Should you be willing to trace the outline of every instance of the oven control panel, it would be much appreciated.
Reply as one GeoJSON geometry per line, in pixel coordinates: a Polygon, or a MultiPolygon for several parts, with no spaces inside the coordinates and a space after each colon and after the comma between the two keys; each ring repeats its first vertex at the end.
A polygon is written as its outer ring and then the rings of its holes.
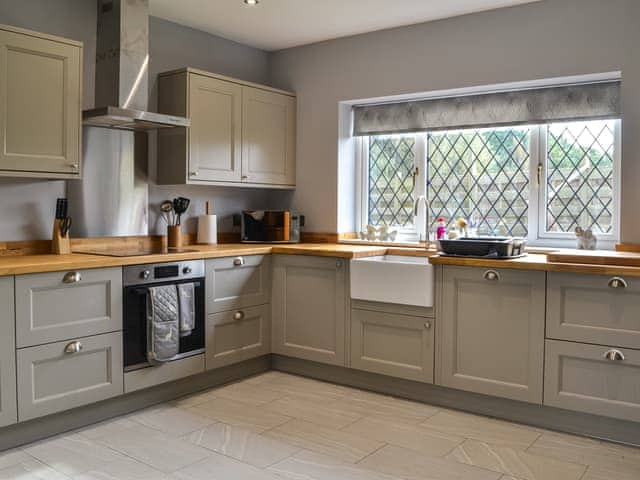
{"type": "Polygon", "coordinates": [[[191,261],[161,263],[127,266],[123,268],[123,282],[124,286],[147,284],[204,277],[205,271],[204,260],[189,260],[191,261]]]}

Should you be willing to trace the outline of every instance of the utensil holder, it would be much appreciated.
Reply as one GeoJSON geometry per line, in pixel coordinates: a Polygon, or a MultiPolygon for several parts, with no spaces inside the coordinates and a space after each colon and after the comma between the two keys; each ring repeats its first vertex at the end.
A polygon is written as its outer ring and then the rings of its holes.
{"type": "Polygon", "coordinates": [[[52,237],[52,254],[70,254],[71,250],[69,236],[68,232],[64,235],[62,235],[61,228],[62,219],[55,219],[54,221],[52,237]]]}
{"type": "Polygon", "coordinates": [[[167,226],[167,245],[168,249],[178,250],[182,249],[183,244],[182,243],[182,233],[180,225],[167,226]]]}

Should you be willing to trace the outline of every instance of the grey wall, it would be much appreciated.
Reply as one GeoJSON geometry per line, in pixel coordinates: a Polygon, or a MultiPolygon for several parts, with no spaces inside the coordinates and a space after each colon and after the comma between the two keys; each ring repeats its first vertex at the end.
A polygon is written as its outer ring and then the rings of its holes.
{"type": "Polygon", "coordinates": [[[338,206],[353,199],[339,199],[338,140],[339,136],[338,103],[347,100],[576,75],[621,70],[623,75],[623,240],[640,242],[640,222],[635,211],[640,201],[640,128],[640,56],[637,51],[640,40],[640,3],[636,0],[548,0],[542,2],[350,37],[276,52],[271,56],[272,82],[275,86],[296,91],[298,95],[298,125],[297,190],[293,197],[293,207],[306,214],[309,231],[344,231],[347,225],[338,225],[338,206]]]}

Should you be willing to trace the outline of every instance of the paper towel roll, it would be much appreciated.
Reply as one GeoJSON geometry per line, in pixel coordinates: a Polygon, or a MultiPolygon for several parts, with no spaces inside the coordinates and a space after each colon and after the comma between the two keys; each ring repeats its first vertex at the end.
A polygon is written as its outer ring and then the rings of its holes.
{"type": "Polygon", "coordinates": [[[202,215],[198,217],[197,244],[217,244],[217,219],[216,215],[202,215]]]}

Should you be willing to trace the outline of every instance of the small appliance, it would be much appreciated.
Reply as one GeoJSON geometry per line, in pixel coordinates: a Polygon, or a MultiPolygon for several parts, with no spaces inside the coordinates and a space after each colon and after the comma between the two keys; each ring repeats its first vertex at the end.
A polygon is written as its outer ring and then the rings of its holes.
{"type": "Polygon", "coordinates": [[[296,243],[300,242],[301,236],[301,230],[305,222],[305,216],[282,210],[244,210],[241,215],[241,242],[246,243],[296,243]]]}

